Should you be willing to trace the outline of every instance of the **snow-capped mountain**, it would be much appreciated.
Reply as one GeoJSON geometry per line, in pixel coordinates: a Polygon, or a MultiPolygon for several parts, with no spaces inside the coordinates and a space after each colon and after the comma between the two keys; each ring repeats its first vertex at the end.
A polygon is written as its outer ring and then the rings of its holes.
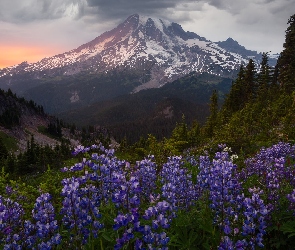
{"type": "Polygon", "coordinates": [[[26,62],[0,70],[0,87],[7,88],[17,82],[20,78],[41,79],[56,76],[66,76],[73,75],[83,72],[93,73],[108,72],[113,69],[127,68],[134,69],[146,70],[148,79],[134,89],[134,92],[147,88],[159,87],[170,81],[174,80],[192,71],[201,72],[208,72],[216,75],[225,76],[233,76],[233,70],[238,69],[241,64],[246,64],[250,57],[258,58],[259,54],[256,52],[247,50],[243,47],[235,43],[235,50],[230,50],[233,39],[223,42],[215,43],[210,41],[191,32],[185,32],[179,24],[160,19],[146,17],[136,14],[129,17],[122,23],[112,30],[104,33],[88,43],[68,52],[44,59],[36,63],[29,64],[26,62]],[[238,53],[239,46],[243,49],[243,53],[238,53]]]}

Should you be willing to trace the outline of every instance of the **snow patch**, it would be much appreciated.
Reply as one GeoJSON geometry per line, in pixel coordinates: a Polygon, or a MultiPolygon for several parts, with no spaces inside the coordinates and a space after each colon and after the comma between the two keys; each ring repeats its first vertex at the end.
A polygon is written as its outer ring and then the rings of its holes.
{"type": "Polygon", "coordinates": [[[72,97],[71,95],[70,99],[71,103],[74,103],[79,101],[80,100],[77,89],[76,91],[71,92],[72,97]]]}

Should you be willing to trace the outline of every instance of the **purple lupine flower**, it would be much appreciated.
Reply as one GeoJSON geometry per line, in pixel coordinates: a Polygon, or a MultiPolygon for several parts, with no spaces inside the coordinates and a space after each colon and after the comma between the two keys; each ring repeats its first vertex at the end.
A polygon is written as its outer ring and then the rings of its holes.
{"type": "MultiPolygon", "coordinates": [[[[45,249],[51,249],[55,245],[60,243],[60,239],[59,241],[55,240],[60,237],[58,230],[57,220],[55,220],[55,214],[54,209],[51,203],[51,194],[45,193],[38,197],[35,204],[32,212],[33,218],[36,222],[34,226],[36,233],[34,236],[38,244],[38,248],[45,249]]],[[[28,221],[25,228],[29,231],[32,227],[28,221]]]]}
{"type": "Polygon", "coordinates": [[[99,220],[101,217],[98,208],[100,204],[100,195],[96,186],[86,183],[90,179],[86,176],[83,176],[79,178],[73,178],[64,179],[62,183],[64,186],[61,194],[64,198],[63,203],[62,201],[63,206],[61,210],[63,217],[62,221],[65,227],[72,232],[73,236],[72,241],[77,241],[86,244],[91,233],[96,238],[98,230],[102,228],[102,226],[99,220]]]}
{"type": "Polygon", "coordinates": [[[153,222],[151,226],[147,225],[140,227],[140,231],[143,235],[143,245],[152,245],[158,248],[161,247],[161,249],[165,248],[167,245],[169,241],[169,237],[167,236],[165,232],[163,232],[159,233],[160,229],[166,229],[170,227],[171,218],[172,218],[170,215],[173,210],[172,206],[166,201],[159,201],[158,203],[153,206],[146,209],[144,215],[142,216],[145,220],[153,222]]]}
{"type": "Polygon", "coordinates": [[[197,192],[192,180],[192,176],[184,166],[183,167],[184,163],[181,157],[169,157],[167,162],[163,165],[161,173],[160,172],[161,177],[161,181],[163,185],[162,188],[162,197],[165,199],[176,208],[187,208],[193,204],[197,198],[197,192]]]}
{"type": "MultiPolygon", "coordinates": [[[[290,207],[294,212],[295,210],[295,189],[293,189],[292,193],[288,194],[287,193],[287,198],[290,202],[290,207]]],[[[295,215],[295,212],[294,213],[295,215]]]]}
{"type": "Polygon", "coordinates": [[[126,178],[126,173],[117,175],[117,189],[114,191],[112,200],[115,204],[117,208],[127,212],[126,214],[119,212],[118,216],[114,219],[115,225],[113,226],[114,230],[119,230],[120,228],[124,228],[123,233],[120,238],[117,239],[117,244],[115,245],[115,249],[120,249],[131,240],[134,236],[134,231],[141,226],[139,220],[140,216],[138,212],[139,207],[141,203],[140,198],[140,194],[142,190],[138,179],[136,173],[132,173],[128,181],[126,178]]]}
{"type": "Polygon", "coordinates": [[[157,166],[155,162],[154,161],[154,157],[152,156],[148,156],[148,157],[141,161],[136,163],[136,167],[138,170],[138,178],[141,184],[141,190],[142,188],[141,194],[142,198],[146,201],[150,201],[150,197],[151,198],[155,196],[154,191],[156,189],[157,173],[157,166]]]}
{"type": "Polygon", "coordinates": [[[233,164],[227,151],[219,152],[215,153],[215,158],[211,163],[209,157],[200,157],[200,171],[197,179],[200,186],[203,190],[209,190],[209,199],[211,203],[210,206],[214,213],[215,214],[214,221],[215,224],[220,226],[221,231],[226,235],[231,234],[232,230],[230,225],[238,214],[238,208],[240,208],[235,205],[241,200],[241,186],[236,178],[237,168],[235,164],[233,164]]]}
{"type": "Polygon", "coordinates": [[[9,198],[3,198],[1,195],[0,198],[0,243],[5,243],[4,248],[5,249],[21,249],[22,247],[23,237],[25,237],[26,236],[22,234],[21,230],[21,226],[23,223],[22,218],[24,214],[24,211],[22,207],[19,203],[13,201],[9,198]]]}
{"type": "Polygon", "coordinates": [[[268,148],[262,148],[259,153],[255,155],[255,157],[247,159],[245,162],[247,167],[243,169],[240,174],[240,181],[244,181],[249,177],[253,175],[258,176],[258,180],[265,189],[265,194],[267,198],[266,203],[270,211],[280,210],[280,198],[282,195],[281,191],[285,189],[280,187],[283,185],[289,185],[289,184],[295,188],[295,169],[294,165],[291,165],[289,159],[295,157],[295,146],[288,143],[280,142],[268,148]]]}
{"type": "Polygon", "coordinates": [[[269,212],[264,202],[259,196],[264,192],[258,188],[249,189],[249,191],[252,195],[252,198],[245,198],[243,203],[244,211],[244,215],[243,226],[241,234],[245,237],[243,241],[254,249],[255,246],[263,247],[262,241],[263,237],[266,233],[265,229],[267,228],[265,219],[269,212]]]}
{"type": "Polygon", "coordinates": [[[235,248],[234,249],[234,244],[232,240],[227,236],[224,236],[221,241],[220,246],[219,244],[218,250],[234,250],[235,248]]]}

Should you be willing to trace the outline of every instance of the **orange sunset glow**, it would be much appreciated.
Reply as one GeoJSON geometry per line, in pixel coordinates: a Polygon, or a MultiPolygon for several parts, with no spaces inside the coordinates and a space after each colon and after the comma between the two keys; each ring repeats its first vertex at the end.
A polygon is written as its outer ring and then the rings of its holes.
{"type": "Polygon", "coordinates": [[[21,62],[26,61],[29,63],[37,62],[45,57],[53,56],[53,55],[57,54],[56,49],[41,47],[26,47],[18,46],[0,45],[0,68],[3,68],[21,63],[21,62]]]}

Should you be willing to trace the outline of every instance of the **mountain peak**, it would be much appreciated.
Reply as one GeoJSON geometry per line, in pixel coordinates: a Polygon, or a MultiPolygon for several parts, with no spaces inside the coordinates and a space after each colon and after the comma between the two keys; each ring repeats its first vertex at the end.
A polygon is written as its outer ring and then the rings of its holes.
{"type": "Polygon", "coordinates": [[[137,26],[138,26],[139,22],[139,14],[135,14],[131,15],[125,19],[122,23],[118,25],[118,27],[123,25],[123,26],[129,23],[131,23],[137,26]]]}
{"type": "Polygon", "coordinates": [[[224,41],[222,41],[216,42],[220,45],[224,46],[228,48],[229,47],[233,48],[242,47],[245,49],[245,47],[240,45],[237,41],[230,37],[228,38],[224,41]]]}
{"type": "Polygon", "coordinates": [[[230,52],[239,54],[246,58],[252,57],[256,57],[258,62],[260,60],[260,56],[258,52],[257,51],[247,50],[244,46],[240,45],[237,41],[230,37],[225,41],[221,41],[217,42],[218,45],[224,49],[228,50],[230,52]]]}
{"type": "Polygon", "coordinates": [[[205,72],[222,76],[233,76],[241,64],[247,64],[249,56],[259,56],[257,52],[247,50],[232,38],[228,38],[226,41],[214,43],[192,32],[184,31],[180,24],[166,20],[137,14],[133,14],[115,28],[102,34],[91,41],[75,49],[49,58],[45,58],[38,62],[33,64],[24,64],[0,70],[0,88],[4,83],[6,87],[13,85],[14,77],[21,80],[23,75],[37,79],[41,79],[45,77],[58,77],[74,75],[84,72],[92,74],[105,73],[115,69],[138,70],[145,70],[148,77],[144,77],[134,91],[138,91],[147,88],[159,87],[165,84],[193,71],[200,73],[205,72]]]}
{"type": "Polygon", "coordinates": [[[226,42],[237,43],[239,43],[237,41],[230,37],[228,37],[226,41],[226,42]]]}
{"type": "Polygon", "coordinates": [[[145,26],[147,22],[151,22],[151,21],[160,23],[162,27],[163,23],[166,27],[171,25],[171,22],[167,20],[158,18],[158,17],[151,16],[147,16],[142,14],[132,14],[134,15],[130,15],[124,22],[134,21],[138,21],[139,25],[141,25],[140,24],[145,26]]]}

